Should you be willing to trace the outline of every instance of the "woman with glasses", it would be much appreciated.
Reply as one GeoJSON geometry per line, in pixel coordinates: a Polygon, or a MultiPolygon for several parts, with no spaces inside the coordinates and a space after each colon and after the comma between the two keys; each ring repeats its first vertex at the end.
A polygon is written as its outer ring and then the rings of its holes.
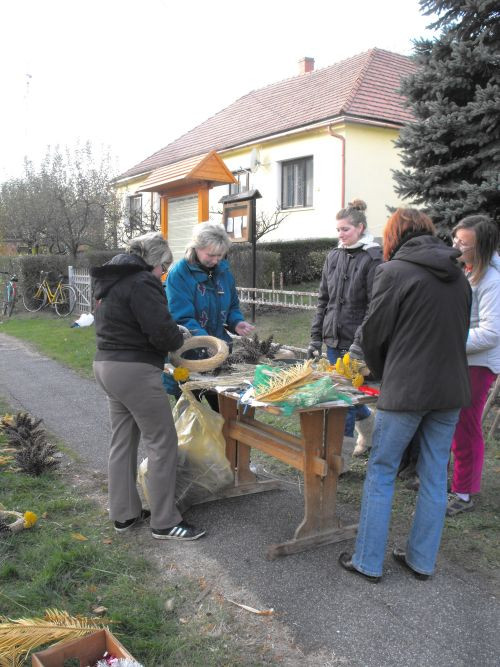
{"type": "Polygon", "coordinates": [[[109,513],[117,532],[123,533],[150,517],[152,536],[156,539],[196,540],[205,532],[185,522],[176,507],[175,494],[177,456],[177,437],[169,401],[161,383],[165,356],[181,347],[184,337],[169,313],[160,277],[173,260],[167,241],[158,233],[152,232],[131,240],[128,253],[118,254],[105,265],[90,269],[94,280],[96,301],[95,318],[97,350],[93,367],[96,380],[108,397],[112,433],[109,457],[108,475],[109,513]],[[136,484],[138,446],[141,436],[148,456],[148,475],[147,480],[151,510],[143,510],[136,484]]]}
{"type": "Polygon", "coordinates": [[[500,258],[498,254],[499,236],[498,224],[482,214],[463,218],[453,229],[453,246],[461,252],[459,259],[464,264],[464,271],[472,288],[471,323],[466,347],[472,393],[472,402],[470,406],[461,410],[452,445],[454,464],[451,490],[446,515],[451,516],[473,509],[472,494],[479,494],[484,457],[484,442],[482,430],[482,414],[489,390],[500,370],[500,258]]]}

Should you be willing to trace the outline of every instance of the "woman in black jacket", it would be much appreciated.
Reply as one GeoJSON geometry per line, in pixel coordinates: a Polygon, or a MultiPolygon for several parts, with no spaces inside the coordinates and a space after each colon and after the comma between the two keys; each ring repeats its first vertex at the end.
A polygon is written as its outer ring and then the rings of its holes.
{"type": "Polygon", "coordinates": [[[152,536],[157,539],[195,540],[205,533],[184,521],[175,506],[175,490],[177,455],[177,436],[168,399],[161,380],[165,356],[181,347],[184,338],[169,313],[161,277],[172,261],[172,255],[165,239],[158,233],[150,233],[131,240],[128,254],[119,254],[104,266],[91,268],[91,274],[95,281],[97,350],[93,367],[96,380],[108,396],[112,431],[109,459],[109,512],[117,533],[125,532],[142,520],[151,517],[152,536]],[[148,458],[148,487],[151,511],[143,509],[136,484],[138,446],[141,435],[148,458]]]}
{"type": "MultiPolygon", "coordinates": [[[[333,249],[328,255],[325,262],[319,289],[317,310],[311,326],[311,341],[308,348],[308,358],[320,356],[323,342],[326,344],[328,361],[333,364],[349,350],[359,337],[361,325],[367,312],[370,300],[375,270],[382,260],[382,251],[379,244],[375,243],[372,236],[367,234],[366,205],[363,200],[354,200],[345,208],[340,210],[336,215],[339,240],[338,247],[333,249]]],[[[371,436],[373,428],[373,417],[368,407],[364,405],[359,405],[348,410],[345,427],[345,436],[353,437],[355,426],[359,436],[352,455],[360,455],[371,446],[371,436]]]]}
{"type": "Polygon", "coordinates": [[[384,257],[387,261],[377,269],[368,315],[362,327],[361,345],[366,363],[381,384],[369,463],[365,481],[359,526],[354,554],[341,553],[340,564],[346,569],[376,582],[381,578],[395,481],[402,456],[410,440],[416,435],[420,448],[417,470],[420,484],[412,526],[405,549],[394,549],[393,557],[420,579],[427,579],[434,571],[447,506],[447,469],[452,439],[460,409],[471,400],[465,349],[470,319],[471,290],[456,260],[460,253],[436,238],[433,224],[428,216],[414,209],[399,209],[390,218],[384,231],[384,257]]]}

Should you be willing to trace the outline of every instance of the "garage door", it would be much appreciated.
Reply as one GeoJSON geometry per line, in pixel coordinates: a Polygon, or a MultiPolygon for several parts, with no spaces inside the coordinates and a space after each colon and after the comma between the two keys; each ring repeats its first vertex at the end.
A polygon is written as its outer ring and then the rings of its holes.
{"type": "Polygon", "coordinates": [[[168,242],[175,261],[181,259],[184,255],[186,245],[191,240],[193,228],[198,222],[198,195],[191,196],[172,198],[168,200],[168,242]]]}

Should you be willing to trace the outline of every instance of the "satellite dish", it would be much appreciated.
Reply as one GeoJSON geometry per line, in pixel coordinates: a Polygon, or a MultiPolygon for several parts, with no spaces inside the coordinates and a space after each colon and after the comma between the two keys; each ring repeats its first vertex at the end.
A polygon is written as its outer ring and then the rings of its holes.
{"type": "Polygon", "coordinates": [[[260,165],[261,164],[259,158],[259,152],[257,148],[253,148],[250,155],[250,172],[255,173],[260,165]]]}

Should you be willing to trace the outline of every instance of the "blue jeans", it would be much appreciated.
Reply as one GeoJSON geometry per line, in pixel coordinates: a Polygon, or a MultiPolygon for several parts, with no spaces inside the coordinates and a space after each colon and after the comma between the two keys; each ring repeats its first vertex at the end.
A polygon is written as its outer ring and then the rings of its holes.
{"type": "MultiPolygon", "coordinates": [[[[366,405],[357,405],[349,408],[347,412],[344,431],[344,435],[348,437],[353,437],[354,431],[355,421],[359,421],[365,419],[370,416],[371,412],[366,405]]],[[[343,357],[347,350],[342,350],[337,348],[327,347],[327,357],[330,363],[334,364],[339,357],[343,357]]]]}
{"type": "Polygon", "coordinates": [[[441,539],[447,503],[447,469],[452,439],[459,413],[457,409],[444,411],[399,412],[378,410],[376,415],[371,454],[364,486],[359,525],[355,549],[352,560],[357,570],[371,576],[381,576],[388,534],[395,481],[402,456],[412,437],[416,434],[420,447],[417,469],[420,482],[413,522],[406,546],[406,560],[415,571],[429,575],[433,573],[441,539]]]}

